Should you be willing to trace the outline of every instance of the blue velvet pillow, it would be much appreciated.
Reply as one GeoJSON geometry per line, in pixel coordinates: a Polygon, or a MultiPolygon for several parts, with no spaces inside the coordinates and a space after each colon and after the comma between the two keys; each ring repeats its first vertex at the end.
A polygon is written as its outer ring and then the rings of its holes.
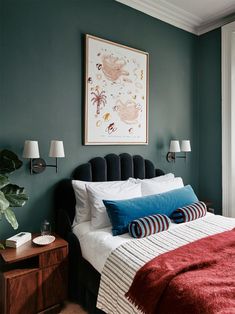
{"type": "Polygon", "coordinates": [[[123,234],[128,232],[128,226],[130,222],[136,219],[147,216],[156,214],[160,214],[167,215],[169,218],[175,209],[194,203],[198,201],[198,199],[190,185],[164,193],[130,199],[124,200],[103,200],[104,204],[106,207],[108,215],[112,224],[112,232],[114,236],[117,235],[123,234]]]}

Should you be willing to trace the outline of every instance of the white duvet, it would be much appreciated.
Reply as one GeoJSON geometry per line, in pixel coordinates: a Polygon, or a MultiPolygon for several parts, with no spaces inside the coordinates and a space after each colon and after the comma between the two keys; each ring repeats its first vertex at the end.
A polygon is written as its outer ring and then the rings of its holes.
{"type": "Polygon", "coordinates": [[[83,257],[84,257],[100,274],[104,266],[106,260],[112,251],[116,249],[117,247],[131,239],[128,233],[120,236],[113,236],[112,234],[111,227],[107,227],[102,229],[92,230],[90,221],[76,225],[73,229],[73,232],[79,240],[83,257]]]}
{"type": "MultiPolygon", "coordinates": [[[[95,230],[92,229],[90,221],[76,225],[73,229],[73,232],[79,240],[83,257],[100,273],[102,272],[105,263],[109,255],[113,251],[122,244],[133,239],[128,233],[118,236],[113,236],[112,234],[111,227],[95,230]]],[[[177,224],[172,223],[169,230],[177,227],[177,224]]],[[[205,220],[213,214],[209,213],[201,220],[205,220]]],[[[189,224],[189,222],[185,224],[189,224]]]]}

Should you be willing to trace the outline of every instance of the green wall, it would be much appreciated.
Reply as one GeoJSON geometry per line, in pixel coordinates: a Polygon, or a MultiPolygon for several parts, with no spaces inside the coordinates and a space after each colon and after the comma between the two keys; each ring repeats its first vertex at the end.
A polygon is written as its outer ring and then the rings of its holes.
{"type": "Polygon", "coordinates": [[[199,194],[202,199],[207,199],[212,200],[217,213],[221,213],[222,183],[222,168],[221,153],[222,155],[221,138],[222,133],[221,126],[221,29],[217,29],[199,37],[198,42],[198,93],[199,115],[199,141],[200,145],[199,162],[199,194]]]}
{"type": "MultiPolygon", "coordinates": [[[[51,219],[53,210],[53,192],[55,184],[61,179],[70,176],[72,170],[78,165],[96,156],[103,156],[111,152],[118,153],[127,152],[131,154],[140,154],[152,160],[156,166],[166,171],[171,171],[184,178],[185,183],[190,183],[198,192],[198,160],[199,156],[198,133],[198,110],[196,94],[196,63],[197,37],[128,7],[111,0],[1,0],[2,7],[0,14],[1,28],[0,71],[1,85],[0,98],[1,109],[0,120],[0,148],[8,148],[21,155],[25,138],[39,140],[41,156],[51,163],[48,157],[50,139],[60,139],[64,141],[67,158],[60,160],[59,174],[50,168],[40,175],[29,175],[28,162],[24,160],[24,165],[16,174],[12,175],[12,180],[26,188],[30,198],[26,206],[15,210],[21,230],[38,231],[42,220],[46,218],[51,219]],[[84,103],[84,35],[87,33],[91,34],[149,52],[150,56],[149,146],[82,146],[82,110],[84,103]],[[169,142],[172,138],[192,140],[192,151],[186,163],[181,159],[174,164],[168,164],[165,158],[169,142]]],[[[0,222],[0,239],[15,233],[4,220],[0,222]]]]}

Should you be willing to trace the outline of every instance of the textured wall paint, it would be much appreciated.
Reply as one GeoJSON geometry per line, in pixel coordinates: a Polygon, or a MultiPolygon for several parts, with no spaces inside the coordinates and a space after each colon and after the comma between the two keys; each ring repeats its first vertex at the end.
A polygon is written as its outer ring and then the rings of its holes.
{"type": "MultiPolygon", "coordinates": [[[[70,176],[72,170],[78,165],[96,156],[103,156],[111,152],[118,153],[127,152],[131,154],[140,154],[152,160],[156,166],[166,171],[172,171],[184,178],[185,183],[191,183],[197,192],[198,182],[198,137],[196,95],[196,52],[197,38],[193,35],[111,0],[2,0],[1,20],[1,79],[0,148],[11,149],[21,155],[24,139],[34,139],[39,141],[41,154],[48,162],[52,162],[48,156],[50,139],[63,139],[67,157],[59,161],[59,174],[49,168],[43,174],[30,176],[27,161],[24,161],[24,166],[11,178],[27,189],[30,199],[26,206],[15,210],[21,230],[38,231],[42,220],[46,218],[51,219],[53,210],[53,192],[55,184],[61,179],[70,176]],[[84,71],[84,33],[88,33],[149,52],[150,56],[149,146],[91,146],[87,147],[82,145],[83,95],[84,85],[83,81],[84,71]],[[192,151],[186,163],[179,159],[174,165],[166,162],[165,157],[169,142],[172,138],[192,140],[192,151]]],[[[0,224],[0,238],[14,234],[10,226],[3,220],[0,224]]]]}
{"type": "Polygon", "coordinates": [[[221,148],[221,65],[221,29],[217,29],[199,37],[198,42],[198,93],[199,115],[199,141],[200,145],[199,158],[199,194],[202,199],[208,199],[212,200],[217,213],[221,213],[222,173],[221,148]]]}

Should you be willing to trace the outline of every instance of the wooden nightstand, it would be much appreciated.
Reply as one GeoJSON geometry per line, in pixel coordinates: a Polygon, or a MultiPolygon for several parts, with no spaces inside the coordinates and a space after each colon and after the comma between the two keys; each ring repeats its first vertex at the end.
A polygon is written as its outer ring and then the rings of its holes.
{"type": "Polygon", "coordinates": [[[67,298],[68,245],[66,241],[56,236],[56,240],[48,246],[36,246],[30,241],[16,249],[12,248],[7,248],[4,250],[0,250],[0,314],[25,314],[48,313],[59,313],[60,304],[67,298]]]}

